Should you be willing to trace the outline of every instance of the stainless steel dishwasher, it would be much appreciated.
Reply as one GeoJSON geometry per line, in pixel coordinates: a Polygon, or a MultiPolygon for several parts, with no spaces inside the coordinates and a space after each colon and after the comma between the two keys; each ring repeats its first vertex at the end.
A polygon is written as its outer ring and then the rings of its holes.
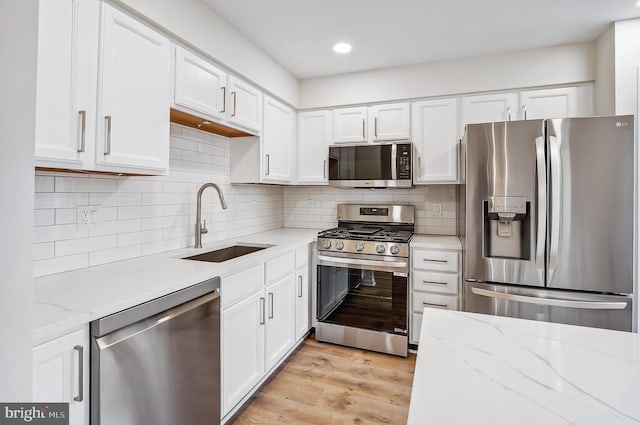
{"type": "Polygon", "coordinates": [[[202,425],[220,424],[220,281],[218,277],[95,321],[91,323],[91,425],[202,425]]]}

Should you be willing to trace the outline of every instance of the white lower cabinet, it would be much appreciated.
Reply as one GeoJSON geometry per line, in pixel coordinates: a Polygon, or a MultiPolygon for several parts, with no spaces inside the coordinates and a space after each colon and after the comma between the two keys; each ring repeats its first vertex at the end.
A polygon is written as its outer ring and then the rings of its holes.
{"type": "Polygon", "coordinates": [[[425,307],[455,310],[460,309],[461,266],[461,253],[459,249],[415,248],[411,247],[411,287],[410,344],[418,344],[420,333],[423,311],[425,307]]]}
{"type": "Polygon", "coordinates": [[[69,402],[69,425],[87,425],[89,421],[89,339],[88,326],[66,335],[33,347],[33,372],[32,377],[34,402],[69,402]]]}
{"type": "Polygon", "coordinates": [[[264,379],[268,376],[309,329],[309,285],[306,259],[309,251],[309,245],[296,251],[292,251],[256,266],[222,279],[221,284],[222,293],[221,334],[221,389],[222,417],[226,416],[264,379]],[[295,259],[305,257],[304,263],[295,259]],[[303,296],[299,296],[301,289],[303,296]]]}

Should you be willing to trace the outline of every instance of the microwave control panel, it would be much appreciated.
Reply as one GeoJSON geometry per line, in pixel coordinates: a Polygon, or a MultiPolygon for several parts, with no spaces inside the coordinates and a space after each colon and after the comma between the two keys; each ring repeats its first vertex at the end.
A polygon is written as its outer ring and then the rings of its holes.
{"type": "Polygon", "coordinates": [[[411,164],[411,144],[397,144],[397,171],[398,179],[412,179],[411,164]]]}

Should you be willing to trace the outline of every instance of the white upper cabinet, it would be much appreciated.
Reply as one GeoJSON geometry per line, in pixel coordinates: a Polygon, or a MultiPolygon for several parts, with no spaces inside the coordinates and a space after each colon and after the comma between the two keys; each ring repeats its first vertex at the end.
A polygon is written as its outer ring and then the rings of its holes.
{"type": "Polygon", "coordinates": [[[209,62],[180,46],[176,46],[175,55],[175,75],[174,100],[175,104],[191,109],[212,118],[221,119],[225,111],[226,101],[226,94],[227,74],[209,62]]]}
{"type": "Polygon", "coordinates": [[[367,107],[355,107],[353,108],[347,108],[335,109],[333,112],[333,116],[334,132],[333,143],[343,143],[366,142],[367,140],[366,124],[367,120],[367,107]]]}
{"type": "Polygon", "coordinates": [[[412,130],[415,153],[414,158],[414,184],[441,183],[453,183],[458,181],[459,147],[458,102],[456,98],[421,101],[412,104],[412,130]]]}
{"type": "Polygon", "coordinates": [[[228,78],[227,111],[228,121],[232,123],[255,132],[259,132],[262,124],[261,118],[262,116],[262,92],[256,88],[229,74],[228,78]]]}
{"type": "Polygon", "coordinates": [[[282,103],[268,96],[264,96],[264,119],[262,135],[262,156],[263,160],[262,177],[262,182],[285,183],[291,182],[292,178],[292,170],[294,161],[296,113],[293,109],[282,103]]]}
{"type": "Polygon", "coordinates": [[[462,97],[463,125],[469,124],[489,122],[506,121],[517,119],[516,115],[517,111],[517,95],[514,93],[500,93],[494,94],[462,97]]]}
{"type": "Polygon", "coordinates": [[[410,119],[411,115],[409,103],[397,103],[391,104],[376,105],[368,108],[369,141],[374,142],[382,141],[405,140],[410,139],[411,135],[410,119]]]}
{"type": "Polygon", "coordinates": [[[39,2],[38,47],[37,69],[35,165],[42,167],[76,169],[91,168],[95,129],[95,92],[97,65],[99,2],[92,0],[49,0],[39,2]]]}
{"type": "Polygon", "coordinates": [[[520,119],[532,119],[578,117],[577,92],[577,87],[563,87],[559,88],[536,90],[524,91],[519,93],[520,105],[520,119]]]}
{"type": "Polygon", "coordinates": [[[298,114],[297,166],[297,182],[307,184],[328,184],[328,147],[331,142],[332,132],[332,115],[329,110],[319,111],[303,112],[298,114]]]}
{"type": "Polygon", "coordinates": [[[110,171],[126,169],[145,172],[162,173],[168,171],[169,159],[169,115],[171,103],[171,45],[167,38],[104,2],[102,8],[101,69],[99,82],[96,161],[101,170],[110,171]]]}

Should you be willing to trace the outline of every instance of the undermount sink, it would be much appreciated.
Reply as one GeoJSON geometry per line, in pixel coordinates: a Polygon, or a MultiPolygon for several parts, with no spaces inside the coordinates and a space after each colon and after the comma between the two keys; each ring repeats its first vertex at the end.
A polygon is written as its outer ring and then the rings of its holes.
{"type": "Polygon", "coordinates": [[[242,256],[270,247],[271,245],[261,245],[238,244],[188,257],[184,257],[183,259],[218,263],[233,259],[242,256]]]}

